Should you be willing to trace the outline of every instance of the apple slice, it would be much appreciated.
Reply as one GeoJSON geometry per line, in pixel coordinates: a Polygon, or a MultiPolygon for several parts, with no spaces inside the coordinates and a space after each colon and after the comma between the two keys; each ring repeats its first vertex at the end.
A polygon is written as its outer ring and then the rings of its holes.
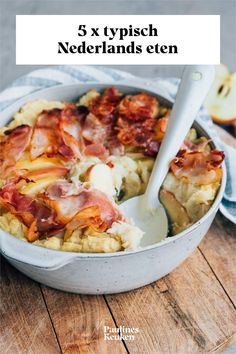
{"type": "Polygon", "coordinates": [[[55,177],[60,178],[58,177],[63,177],[68,173],[68,169],[64,167],[50,167],[46,168],[43,168],[38,170],[34,170],[30,171],[23,175],[25,179],[26,178],[35,181],[45,178],[50,177],[55,177]]]}
{"type": "Polygon", "coordinates": [[[113,183],[113,180],[111,170],[106,164],[100,163],[90,167],[88,170],[88,176],[86,177],[86,181],[89,181],[94,187],[95,188],[101,191],[110,196],[114,196],[116,193],[113,183]]]}
{"type": "Polygon", "coordinates": [[[205,107],[215,122],[228,124],[236,119],[236,73],[230,73],[227,67],[223,65],[218,65],[220,66],[216,66],[216,74],[215,79],[211,88],[204,103],[205,107]]]}
{"type": "Polygon", "coordinates": [[[49,185],[55,182],[58,178],[59,177],[53,176],[49,176],[51,177],[43,178],[35,182],[26,183],[28,184],[22,186],[19,190],[19,193],[33,196],[44,191],[49,185]]]}
{"type": "Polygon", "coordinates": [[[59,160],[61,159],[55,158],[40,157],[32,161],[30,160],[19,160],[16,164],[16,169],[28,170],[32,171],[33,170],[37,170],[46,168],[50,167],[63,166],[62,162],[59,160]]]}
{"type": "Polygon", "coordinates": [[[185,209],[179,202],[175,197],[174,194],[162,188],[160,191],[160,200],[166,210],[171,222],[172,228],[173,233],[176,234],[182,231],[188,227],[191,223],[191,221],[185,209]]]}

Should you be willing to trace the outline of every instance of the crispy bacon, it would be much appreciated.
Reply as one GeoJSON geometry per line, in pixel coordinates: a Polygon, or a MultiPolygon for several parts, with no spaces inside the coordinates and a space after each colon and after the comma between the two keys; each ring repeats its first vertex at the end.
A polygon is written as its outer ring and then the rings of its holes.
{"type": "Polygon", "coordinates": [[[123,218],[116,205],[107,195],[100,191],[92,188],[88,187],[88,184],[82,184],[82,183],[78,186],[72,183],[63,180],[57,182],[53,185],[48,188],[46,192],[42,197],[45,202],[57,212],[57,216],[60,221],[65,224],[71,221],[75,216],[77,214],[86,208],[95,206],[100,208],[100,217],[103,223],[106,223],[107,228],[111,226],[113,222],[118,220],[122,220],[123,218]]]}
{"type": "Polygon", "coordinates": [[[123,94],[115,87],[110,87],[105,89],[103,96],[107,97],[109,101],[110,102],[115,106],[117,106],[121,100],[123,96],[123,94]]]}
{"type": "Polygon", "coordinates": [[[143,121],[156,116],[158,107],[158,102],[156,98],[148,94],[145,93],[141,93],[136,95],[130,96],[125,96],[118,106],[118,115],[123,118],[130,120],[133,122],[143,121]]]}
{"type": "Polygon", "coordinates": [[[106,89],[102,95],[97,96],[90,101],[89,106],[89,111],[94,115],[105,125],[110,124],[114,121],[115,115],[115,111],[118,104],[121,100],[122,98],[122,94],[116,88],[112,87],[107,89],[106,89]]]}
{"type": "Polygon", "coordinates": [[[157,123],[157,120],[153,118],[150,118],[146,120],[138,122],[132,122],[127,120],[120,117],[118,120],[117,125],[118,134],[117,136],[119,140],[122,144],[127,145],[141,149],[146,155],[151,156],[156,156],[159,149],[160,144],[155,138],[155,127],[157,123]]]}
{"type": "Polygon", "coordinates": [[[19,192],[16,187],[17,180],[13,179],[0,189],[0,205],[9,211],[25,224],[29,229],[29,236],[28,240],[33,241],[41,235],[50,236],[58,232],[64,228],[63,224],[57,221],[55,212],[50,206],[46,205],[43,201],[37,200],[29,196],[24,195],[19,192]]]}
{"type": "Polygon", "coordinates": [[[29,242],[33,242],[39,239],[39,233],[37,227],[37,220],[35,219],[31,224],[28,230],[27,234],[27,238],[29,242]]]}
{"type": "Polygon", "coordinates": [[[155,137],[158,142],[161,142],[164,137],[166,130],[168,122],[168,119],[170,118],[164,117],[159,119],[158,118],[155,128],[155,137]]]}
{"type": "MultiPolygon", "coordinates": [[[[167,118],[156,119],[159,104],[156,98],[145,93],[141,93],[133,96],[127,96],[122,100],[117,109],[119,117],[117,121],[117,125],[116,129],[118,133],[117,138],[121,144],[130,146],[136,148],[141,151],[146,155],[155,157],[158,151],[161,142],[159,131],[157,134],[158,127],[159,121],[167,118]]],[[[160,127],[163,128],[163,123],[160,127]]]]}
{"type": "Polygon", "coordinates": [[[170,169],[177,178],[184,180],[190,183],[194,183],[200,185],[205,185],[221,181],[222,175],[222,170],[220,166],[224,158],[224,154],[222,151],[214,150],[207,152],[199,152],[195,151],[191,152],[187,152],[186,150],[181,150],[178,154],[176,158],[172,161],[170,165],[170,169]]]}
{"type": "Polygon", "coordinates": [[[5,132],[5,136],[1,138],[0,145],[0,176],[3,178],[7,177],[14,167],[15,163],[20,159],[23,153],[27,148],[29,144],[32,133],[32,128],[27,125],[21,125],[11,130],[8,130],[5,132]]]}

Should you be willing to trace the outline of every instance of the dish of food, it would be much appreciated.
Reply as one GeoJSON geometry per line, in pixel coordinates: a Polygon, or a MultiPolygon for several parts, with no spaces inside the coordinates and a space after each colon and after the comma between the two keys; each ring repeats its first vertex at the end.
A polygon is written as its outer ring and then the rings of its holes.
{"type": "MultiPolygon", "coordinates": [[[[91,90],[74,102],[36,100],[25,104],[14,116],[9,125],[0,129],[0,204],[1,208],[0,227],[18,238],[40,246],[57,250],[77,252],[114,252],[139,248],[144,233],[121,213],[118,206],[122,201],[144,192],[157,154],[167,126],[170,109],[159,102],[157,98],[149,94],[142,92],[132,95],[124,94],[113,86],[100,93],[95,90],[91,90]]],[[[189,132],[176,158],[171,162],[170,169],[160,192],[160,198],[170,219],[169,237],[186,229],[200,219],[209,209],[214,201],[221,182],[222,172],[221,164],[224,157],[223,152],[212,148],[209,140],[198,135],[193,127],[189,132]]]]}

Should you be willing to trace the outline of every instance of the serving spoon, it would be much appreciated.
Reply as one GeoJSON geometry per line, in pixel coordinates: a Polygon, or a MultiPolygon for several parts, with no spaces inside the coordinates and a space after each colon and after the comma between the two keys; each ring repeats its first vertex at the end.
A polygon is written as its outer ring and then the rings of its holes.
{"type": "Polygon", "coordinates": [[[209,90],[214,78],[215,72],[214,66],[204,65],[196,65],[185,67],[172,111],[168,123],[167,129],[155,162],[145,193],[142,195],[131,198],[120,205],[121,212],[135,223],[145,233],[140,246],[147,246],[158,242],[166,238],[168,231],[168,219],[165,210],[158,197],[160,188],[168,172],[171,160],[175,157],[181,146],[209,90]]]}

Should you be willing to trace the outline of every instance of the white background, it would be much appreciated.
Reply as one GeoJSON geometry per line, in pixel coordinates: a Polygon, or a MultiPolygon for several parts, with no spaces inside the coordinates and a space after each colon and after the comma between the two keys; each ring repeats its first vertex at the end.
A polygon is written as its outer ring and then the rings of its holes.
{"type": "Polygon", "coordinates": [[[128,15],[51,15],[16,15],[16,64],[32,64],[36,65],[45,64],[99,64],[103,65],[116,64],[187,64],[220,64],[220,16],[214,15],[174,15],[170,16],[128,15]],[[118,44],[129,45],[132,40],[137,44],[142,45],[143,50],[142,54],[58,54],[58,42],[67,42],[73,45],[80,45],[82,41],[86,41],[87,44],[98,45],[103,41],[107,41],[107,44],[120,45],[118,44]],[[151,24],[158,29],[158,37],[126,37],[122,42],[115,38],[112,41],[103,35],[103,28],[106,26],[115,28],[122,27],[129,27],[130,23],[133,27],[146,27],[151,24]],[[150,44],[155,45],[156,43],[168,45],[177,45],[178,49],[178,54],[148,54],[145,47],[150,44]],[[86,24],[86,29],[89,31],[85,37],[78,37],[77,32],[79,24],[86,24]],[[90,27],[100,27],[100,37],[91,37],[90,27]]]}

